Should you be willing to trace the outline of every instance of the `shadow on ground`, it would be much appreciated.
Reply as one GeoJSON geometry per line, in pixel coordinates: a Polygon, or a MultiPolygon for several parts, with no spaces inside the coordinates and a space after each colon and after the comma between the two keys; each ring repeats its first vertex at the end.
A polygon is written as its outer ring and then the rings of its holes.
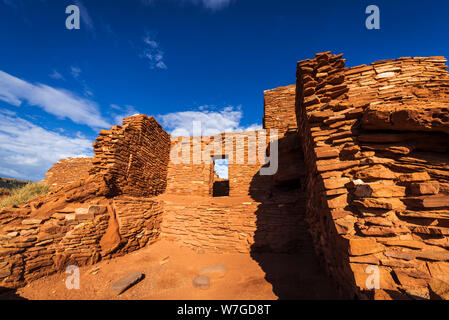
{"type": "Polygon", "coordinates": [[[299,138],[295,133],[278,140],[279,152],[279,170],[274,176],[262,176],[258,173],[251,179],[250,194],[252,198],[261,203],[256,211],[257,221],[254,243],[251,248],[251,256],[260,266],[266,274],[265,279],[270,282],[277,297],[282,300],[309,299],[315,300],[328,299],[338,299],[337,291],[333,281],[321,269],[313,249],[313,244],[305,217],[306,193],[302,185],[304,177],[304,163],[299,138]]]}
{"type": "Polygon", "coordinates": [[[0,300],[28,300],[24,298],[17,294],[15,289],[11,289],[2,287],[0,287],[0,300]]]}

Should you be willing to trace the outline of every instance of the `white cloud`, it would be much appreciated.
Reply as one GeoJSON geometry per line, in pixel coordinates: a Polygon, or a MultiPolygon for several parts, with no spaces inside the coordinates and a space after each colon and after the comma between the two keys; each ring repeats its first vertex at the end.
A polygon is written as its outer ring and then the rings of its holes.
{"type": "Polygon", "coordinates": [[[72,75],[75,79],[79,77],[82,71],[79,67],[73,66],[70,67],[71,73],[72,75]]]}
{"type": "Polygon", "coordinates": [[[58,72],[59,71],[53,70],[51,74],[49,76],[54,79],[59,80],[65,80],[64,77],[58,72]]]}
{"type": "Polygon", "coordinates": [[[92,19],[87,9],[84,5],[80,0],[75,0],[74,3],[79,7],[80,11],[81,20],[84,25],[90,30],[93,30],[94,28],[94,24],[92,19]]]}
{"type": "Polygon", "coordinates": [[[193,1],[196,2],[200,2],[205,7],[212,10],[218,10],[223,8],[227,6],[231,3],[231,0],[202,0],[200,1],[193,1]]]}
{"type": "Polygon", "coordinates": [[[156,68],[161,69],[168,69],[164,61],[164,52],[160,49],[160,45],[148,34],[146,34],[143,39],[144,47],[139,57],[146,59],[149,63],[151,70],[156,68]]]}
{"type": "Polygon", "coordinates": [[[136,110],[135,106],[127,105],[123,106],[125,107],[121,107],[115,104],[111,104],[110,107],[113,109],[118,110],[119,113],[113,112],[111,114],[114,120],[114,124],[122,124],[123,119],[131,116],[140,114],[140,112],[136,110]]]}
{"type": "MultiPolygon", "coordinates": [[[[155,0],[140,0],[141,3],[146,6],[150,6],[153,5],[154,1],[155,0]]],[[[7,0],[3,0],[5,1],[7,0]]]]}
{"type": "Polygon", "coordinates": [[[39,107],[51,114],[63,119],[67,118],[78,124],[85,124],[93,128],[109,127],[108,122],[102,118],[97,104],[90,100],[82,98],[69,91],[62,89],[58,89],[39,83],[33,84],[13,76],[0,70],[0,100],[19,107],[24,101],[30,105],[39,107]]]}
{"type": "Polygon", "coordinates": [[[228,168],[229,160],[227,159],[216,159],[214,162],[214,170],[217,175],[222,179],[228,179],[228,168]]]}
{"type": "Polygon", "coordinates": [[[185,136],[212,135],[223,132],[242,131],[262,129],[261,125],[254,124],[248,127],[244,127],[240,125],[243,114],[240,107],[234,107],[232,106],[226,107],[219,111],[206,110],[210,108],[206,106],[198,107],[198,111],[188,111],[171,113],[157,116],[157,118],[165,129],[175,136],[185,136]],[[199,123],[199,127],[195,126],[199,123]]]}
{"type": "MultiPolygon", "coordinates": [[[[228,6],[233,0],[175,0],[172,2],[185,3],[190,3],[195,5],[202,6],[213,11],[222,9],[228,6]]],[[[143,5],[148,6],[155,5],[153,4],[157,1],[155,0],[140,0],[140,1],[143,5]]]]}
{"type": "Polygon", "coordinates": [[[19,117],[12,116],[0,110],[0,153],[0,175],[16,178],[36,181],[44,178],[44,173],[56,162],[61,159],[69,157],[92,157],[92,141],[79,134],[73,137],[47,130],[19,117]]]}

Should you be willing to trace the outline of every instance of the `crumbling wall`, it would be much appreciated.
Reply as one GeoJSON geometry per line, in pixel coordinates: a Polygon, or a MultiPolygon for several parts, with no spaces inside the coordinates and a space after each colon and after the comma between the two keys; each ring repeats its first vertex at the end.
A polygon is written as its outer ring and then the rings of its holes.
{"type": "Polygon", "coordinates": [[[341,290],[348,297],[387,299],[392,298],[430,298],[436,295],[445,299],[449,281],[447,274],[448,261],[446,212],[449,207],[448,178],[449,169],[448,138],[445,127],[448,115],[448,76],[444,57],[404,58],[376,62],[371,65],[345,69],[341,56],[323,52],[312,59],[298,62],[296,110],[307,169],[307,188],[310,192],[307,205],[307,215],[316,250],[323,264],[340,286],[341,290]],[[371,291],[366,281],[373,272],[379,273],[380,289],[371,291]]]}
{"type": "Polygon", "coordinates": [[[101,177],[92,177],[68,185],[17,208],[0,209],[0,286],[15,288],[24,285],[28,282],[56,272],[63,272],[68,265],[80,266],[95,263],[102,259],[107,259],[137,250],[158,239],[162,214],[162,204],[156,200],[122,196],[111,199],[105,197],[108,193],[106,184],[101,182],[101,177]]]}
{"type": "Polygon", "coordinates": [[[52,168],[46,173],[46,178],[42,181],[52,187],[57,187],[72,183],[78,180],[83,178],[87,178],[92,167],[92,158],[66,158],[68,159],[63,159],[54,164],[52,168]]]}
{"type": "Polygon", "coordinates": [[[170,146],[170,139],[168,135],[154,118],[143,115],[138,115],[123,119],[123,125],[117,125],[108,130],[101,130],[100,135],[94,145],[95,156],[93,162],[92,174],[99,174],[103,176],[110,188],[117,194],[125,194],[133,196],[154,196],[164,192],[167,184],[167,170],[170,146]]]}
{"type": "MultiPolygon", "coordinates": [[[[88,175],[72,183],[57,186],[48,194],[19,207],[0,209],[0,287],[17,287],[37,278],[56,272],[64,271],[66,266],[92,264],[99,261],[131,252],[157,240],[159,236],[163,207],[159,200],[147,197],[162,193],[166,186],[166,177],[169,153],[169,136],[153,118],[142,115],[124,119],[122,126],[115,126],[108,130],[102,130],[94,146],[95,156],[92,161],[93,166],[88,175]]],[[[54,168],[66,168],[69,161],[61,161],[62,165],[54,168]]]]}
{"type": "Polygon", "coordinates": [[[264,105],[263,128],[266,129],[289,129],[294,130],[298,128],[295,109],[296,85],[288,85],[290,86],[281,87],[270,90],[266,90],[264,93],[264,105]]]}

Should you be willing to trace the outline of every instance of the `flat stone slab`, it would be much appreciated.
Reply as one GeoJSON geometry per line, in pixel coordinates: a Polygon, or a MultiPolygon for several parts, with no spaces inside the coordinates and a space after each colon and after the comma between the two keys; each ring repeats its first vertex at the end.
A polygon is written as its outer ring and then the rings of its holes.
{"type": "Polygon", "coordinates": [[[43,220],[41,219],[24,219],[22,222],[23,225],[30,225],[41,224],[43,220]]]}
{"type": "Polygon", "coordinates": [[[143,273],[135,272],[137,273],[132,273],[122,278],[116,282],[111,285],[110,290],[119,295],[124,292],[131,287],[136,284],[144,278],[144,274],[143,273]]]}
{"type": "Polygon", "coordinates": [[[197,288],[205,290],[209,289],[210,285],[210,281],[209,277],[202,275],[200,275],[193,279],[193,286],[197,288]]]}
{"type": "Polygon", "coordinates": [[[9,269],[3,269],[5,270],[0,270],[0,278],[4,278],[10,276],[11,274],[11,270],[9,269]]]}
{"type": "Polygon", "coordinates": [[[207,276],[211,278],[220,278],[224,277],[227,269],[225,265],[221,264],[214,266],[209,266],[202,268],[199,274],[202,275],[207,276]]]}

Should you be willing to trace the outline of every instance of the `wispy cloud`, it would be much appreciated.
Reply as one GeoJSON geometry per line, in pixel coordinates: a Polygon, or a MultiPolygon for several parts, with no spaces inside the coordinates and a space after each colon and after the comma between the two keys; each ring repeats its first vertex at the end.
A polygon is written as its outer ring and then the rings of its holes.
{"type": "Polygon", "coordinates": [[[58,71],[54,70],[53,70],[51,74],[48,76],[50,77],[57,80],[65,80],[65,79],[58,71]]]}
{"type": "Polygon", "coordinates": [[[72,75],[76,80],[79,77],[82,71],[79,67],[73,66],[71,66],[70,69],[72,75]]]}
{"type": "Polygon", "coordinates": [[[111,104],[110,107],[116,111],[111,112],[111,116],[112,116],[114,120],[114,124],[121,124],[123,119],[134,115],[140,114],[140,113],[134,106],[130,105],[126,105],[123,107],[119,106],[115,104],[111,104]]]}
{"type": "Polygon", "coordinates": [[[0,153],[0,175],[37,181],[42,179],[46,171],[57,161],[63,158],[72,157],[83,157],[92,156],[91,141],[80,134],[72,137],[55,132],[47,130],[28,121],[10,114],[12,113],[0,110],[0,153]]]}
{"type": "Polygon", "coordinates": [[[82,1],[78,0],[75,0],[74,3],[79,7],[80,11],[81,20],[85,27],[90,30],[94,30],[95,26],[94,27],[94,23],[87,9],[84,5],[82,1]]]}
{"type": "Polygon", "coordinates": [[[215,172],[220,178],[224,179],[228,179],[228,170],[229,160],[227,159],[216,159],[214,163],[214,168],[215,172]]]}
{"type": "Polygon", "coordinates": [[[156,69],[154,68],[163,69],[167,69],[167,66],[164,61],[164,53],[161,49],[159,43],[154,40],[154,37],[147,33],[143,38],[144,47],[139,57],[143,58],[147,60],[151,69],[156,69]]]}
{"type": "MultiPolygon", "coordinates": [[[[154,4],[154,0],[140,0],[141,3],[145,6],[150,6],[154,4]]],[[[6,1],[8,0],[3,0],[6,1]]]]}
{"type": "Polygon", "coordinates": [[[63,119],[67,118],[78,124],[84,124],[94,128],[109,127],[108,122],[102,118],[99,110],[99,106],[94,102],[90,100],[82,98],[67,90],[63,89],[58,89],[39,83],[33,84],[13,76],[0,70],[0,100],[15,106],[21,106],[24,101],[33,106],[37,106],[49,113],[63,119]]]}
{"type": "Polygon", "coordinates": [[[241,125],[240,123],[243,116],[243,113],[240,107],[228,106],[219,111],[209,110],[211,108],[207,106],[203,106],[194,111],[187,111],[171,113],[155,117],[161,122],[162,126],[174,136],[212,135],[223,132],[254,130],[260,129],[263,127],[257,123],[246,127],[241,125]],[[199,129],[194,129],[194,123],[200,123],[201,127],[201,132],[195,132],[199,129]]]}
{"type": "MultiPolygon", "coordinates": [[[[224,8],[228,6],[234,0],[173,0],[173,2],[176,2],[181,4],[185,3],[189,3],[195,5],[202,6],[213,11],[219,10],[224,8]]],[[[155,4],[158,0],[140,0],[141,3],[146,6],[151,6],[155,4]]]]}
{"type": "Polygon", "coordinates": [[[232,0],[193,0],[193,2],[198,3],[200,3],[205,7],[212,10],[218,10],[222,9],[230,4],[232,0]]]}
{"type": "Polygon", "coordinates": [[[11,7],[16,8],[17,6],[17,1],[11,0],[2,0],[1,2],[6,5],[11,7]]]}

